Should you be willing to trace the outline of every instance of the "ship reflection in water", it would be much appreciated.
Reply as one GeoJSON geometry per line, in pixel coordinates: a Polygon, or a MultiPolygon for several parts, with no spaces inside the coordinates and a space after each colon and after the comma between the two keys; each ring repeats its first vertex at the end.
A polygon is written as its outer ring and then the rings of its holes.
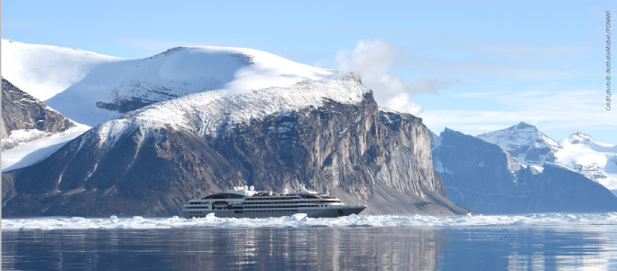
{"type": "Polygon", "coordinates": [[[592,268],[602,270],[617,270],[617,226],[554,227],[441,227],[432,228],[404,227],[284,228],[197,228],[130,230],[27,230],[2,232],[2,270],[51,270],[66,269],[89,270],[230,270],[374,270],[379,269],[410,270],[543,270],[592,268]]]}

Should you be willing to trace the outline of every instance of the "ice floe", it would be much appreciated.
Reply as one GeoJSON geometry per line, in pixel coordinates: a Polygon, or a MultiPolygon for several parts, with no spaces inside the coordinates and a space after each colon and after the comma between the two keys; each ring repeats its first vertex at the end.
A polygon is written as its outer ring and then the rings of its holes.
{"type": "Polygon", "coordinates": [[[557,213],[512,215],[481,215],[443,216],[417,215],[353,215],[335,218],[308,218],[304,213],[285,217],[252,219],[244,218],[218,218],[212,215],[204,218],[185,219],[175,216],[168,218],[145,218],[140,216],[128,217],[122,217],[112,216],[108,218],[58,217],[47,217],[2,219],[2,230],[56,230],[79,229],[155,229],[178,228],[252,228],[325,227],[471,227],[504,226],[518,227],[531,226],[582,226],[617,225],[617,213],[587,214],[561,214],[557,213]]]}

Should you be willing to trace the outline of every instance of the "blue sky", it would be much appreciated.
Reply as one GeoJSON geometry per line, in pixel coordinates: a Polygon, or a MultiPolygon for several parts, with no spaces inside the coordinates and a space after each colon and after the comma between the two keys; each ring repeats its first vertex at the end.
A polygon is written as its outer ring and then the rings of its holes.
{"type": "Polygon", "coordinates": [[[420,116],[431,130],[439,134],[446,127],[474,135],[508,127],[522,121],[538,126],[541,131],[558,141],[577,131],[589,134],[600,142],[617,144],[617,105],[610,111],[605,111],[605,10],[617,10],[616,1],[450,1],[309,1],[104,1],[48,1],[4,0],[2,4],[2,38],[23,42],[55,45],[82,49],[124,58],[139,58],[151,56],[174,46],[191,45],[210,45],[254,48],[274,53],[302,63],[362,73],[363,82],[374,90],[376,98],[381,105],[420,116]]]}

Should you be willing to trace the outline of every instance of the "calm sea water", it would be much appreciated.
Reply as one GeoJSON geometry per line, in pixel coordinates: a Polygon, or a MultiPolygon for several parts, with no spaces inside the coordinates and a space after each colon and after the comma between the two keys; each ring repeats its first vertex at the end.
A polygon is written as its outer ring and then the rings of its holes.
{"type": "Polygon", "coordinates": [[[574,224],[556,225],[484,225],[462,226],[348,226],[272,227],[268,226],[252,227],[228,225],[213,227],[187,227],[131,229],[60,229],[15,229],[2,231],[2,270],[617,270],[617,225],[595,225],[574,224]]]}

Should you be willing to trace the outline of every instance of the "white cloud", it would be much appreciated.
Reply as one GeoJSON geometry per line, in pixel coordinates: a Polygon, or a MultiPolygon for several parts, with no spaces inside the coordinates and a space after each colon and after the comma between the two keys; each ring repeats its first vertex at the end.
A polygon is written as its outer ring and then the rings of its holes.
{"type": "Polygon", "coordinates": [[[337,53],[336,58],[338,65],[338,70],[343,71],[349,71],[360,75],[363,83],[374,91],[375,98],[379,105],[384,106],[399,111],[413,114],[417,114],[422,111],[422,107],[413,101],[413,95],[417,93],[436,92],[440,89],[451,85],[455,83],[450,80],[443,80],[419,78],[412,82],[407,81],[400,76],[392,73],[393,66],[407,57],[403,49],[398,47],[393,44],[379,40],[372,41],[359,41],[353,50],[342,50],[337,53]]]}

